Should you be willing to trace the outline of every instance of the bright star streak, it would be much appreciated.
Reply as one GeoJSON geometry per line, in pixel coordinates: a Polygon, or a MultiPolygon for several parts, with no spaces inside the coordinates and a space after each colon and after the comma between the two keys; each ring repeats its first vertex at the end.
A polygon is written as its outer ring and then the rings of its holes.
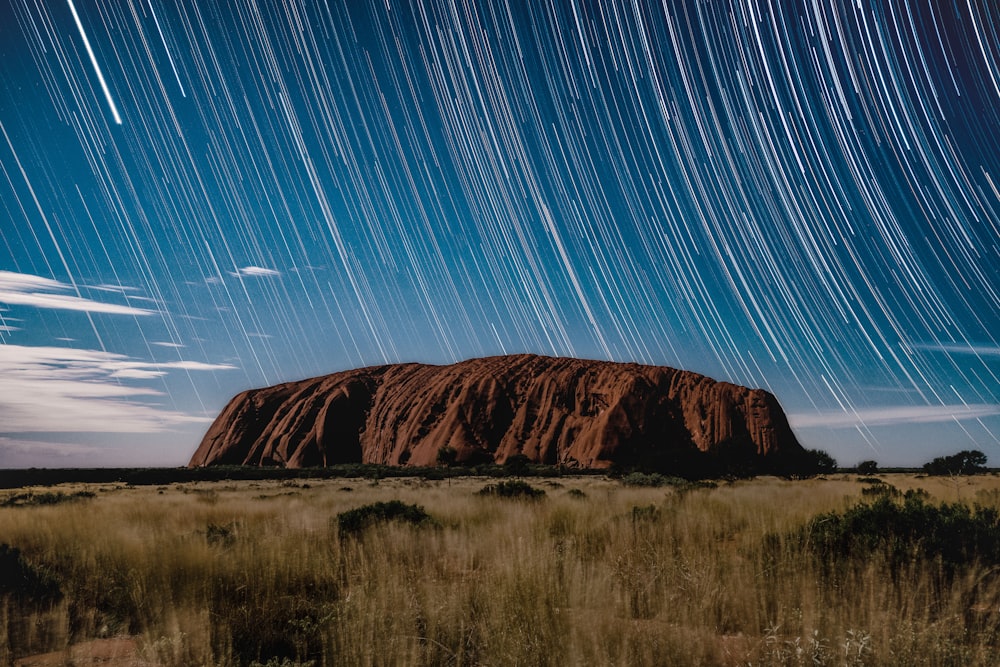
{"type": "Polygon", "coordinates": [[[121,125],[122,119],[104,77],[94,52],[75,7],[73,0],[67,0],[70,9],[86,50],[89,57],[116,124],[121,125]]]}

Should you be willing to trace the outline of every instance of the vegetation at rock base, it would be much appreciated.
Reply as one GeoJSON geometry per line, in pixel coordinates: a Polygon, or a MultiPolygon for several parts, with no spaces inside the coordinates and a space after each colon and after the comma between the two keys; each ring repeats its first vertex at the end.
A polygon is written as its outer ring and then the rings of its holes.
{"type": "MultiPolygon", "coordinates": [[[[715,455],[694,451],[678,456],[656,457],[612,464],[609,468],[590,469],[534,463],[523,455],[514,455],[500,465],[476,456],[458,462],[458,452],[450,447],[442,447],[437,453],[437,465],[425,467],[363,463],[341,463],[319,467],[287,468],[272,466],[217,465],[191,468],[148,468],[0,469],[0,489],[14,489],[65,484],[126,484],[134,486],[155,486],[201,482],[249,482],[271,480],[289,481],[312,479],[373,479],[418,477],[429,480],[484,476],[496,478],[514,477],[603,476],[608,474],[619,477],[635,472],[694,480],[723,478],[748,479],[759,474],[774,474],[795,479],[835,472],[837,462],[821,450],[804,450],[799,457],[792,457],[772,469],[762,468],[751,458],[726,458],[731,452],[715,455]]],[[[12,494],[6,498],[0,497],[0,504],[39,504],[85,499],[91,491],[67,493],[59,492],[33,491],[28,494],[12,494]]]]}
{"type": "Polygon", "coordinates": [[[59,488],[65,496],[85,489],[95,495],[84,502],[0,507],[0,574],[21,571],[20,583],[4,583],[0,596],[0,664],[99,638],[129,635],[138,647],[137,662],[151,667],[324,666],[345,664],[470,665],[484,664],[701,665],[991,665],[1000,647],[1000,586],[997,555],[1000,476],[925,476],[885,473],[867,479],[845,474],[802,480],[763,478],[697,485],[631,485],[600,475],[531,481],[547,491],[545,502],[508,502],[478,493],[491,479],[464,476],[441,479],[358,477],[347,486],[342,479],[221,481],[148,486],[104,484],[59,488]],[[339,517],[369,507],[359,515],[360,532],[342,531],[339,517]],[[31,591],[32,605],[17,601],[14,590],[31,591]],[[434,519],[411,524],[417,506],[434,519]]]}
{"type": "Polygon", "coordinates": [[[451,466],[456,465],[458,453],[453,447],[445,446],[438,450],[436,459],[438,464],[444,466],[451,466]]]}
{"type": "Polygon", "coordinates": [[[717,484],[713,481],[699,480],[693,481],[681,478],[652,473],[633,472],[626,475],[620,479],[621,483],[626,486],[659,488],[660,487],[671,487],[681,493],[702,488],[716,488],[717,484]]]}

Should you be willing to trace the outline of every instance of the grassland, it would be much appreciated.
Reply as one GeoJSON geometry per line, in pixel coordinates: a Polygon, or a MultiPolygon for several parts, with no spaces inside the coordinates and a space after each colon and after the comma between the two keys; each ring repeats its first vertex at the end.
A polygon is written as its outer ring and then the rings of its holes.
{"type": "MultiPolygon", "coordinates": [[[[480,478],[205,482],[138,487],[122,484],[65,485],[0,493],[0,542],[18,550],[20,562],[37,586],[26,592],[0,594],[0,665],[10,665],[24,656],[55,651],[98,637],[134,637],[142,664],[155,665],[812,665],[993,665],[1000,643],[1000,585],[994,555],[953,568],[915,544],[903,544],[904,560],[893,560],[877,546],[864,553],[823,555],[810,546],[806,528],[815,517],[870,501],[861,491],[874,487],[849,474],[828,478],[798,481],[763,478],[702,488],[692,486],[632,487],[601,477],[527,480],[545,496],[529,499],[479,492],[492,481],[480,478]],[[342,532],[337,516],[352,509],[394,501],[422,507],[430,518],[379,521],[342,532]]],[[[992,475],[957,478],[882,475],[901,491],[921,487],[936,501],[1000,508],[1000,478],[992,475]]]]}

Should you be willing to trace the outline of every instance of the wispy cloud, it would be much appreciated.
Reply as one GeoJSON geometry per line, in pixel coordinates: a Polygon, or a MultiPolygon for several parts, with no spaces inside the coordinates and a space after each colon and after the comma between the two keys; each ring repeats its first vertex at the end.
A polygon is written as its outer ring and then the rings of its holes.
{"type": "Polygon", "coordinates": [[[108,352],[58,347],[36,347],[0,344],[0,413],[3,417],[0,428],[5,433],[62,432],[151,433],[188,423],[211,421],[205,417],[164,409],[152,402],[162,394],[153,388],[125,384],[122,380],[145,380],[157,378],[173,370],[194,371],[232,370],[235,366],[189,361],[163,363],[147,362],[108,352]]]}
{"type": "Polygon", "coordinates": [[[911,346],[913,349],[954,354],[968,354],[982,356],[1000,356],[1000,345],[993,343],[919,343],[911,346]]]}
{"type": "Polygon", "coordinates": [[[230,275],[241,278],[246,277],[278,277],[282,274],[277,270],[255,266],[248,266],[239,269],[230,275]]]}
{"type": "Polygon", "coordinates": [[[107,292],[112,292],[126,294],[137,292],[137,288],[131,286],[103,283],[105,284],[92,285],[88,286],[88,289],[107,292]]]}
{"type": "Polygon", "coordinates": [[[120,378],[145,379],[160,377],[167,374],[168,370],[201,371],[232,370],[236,367],[225,364],[214,364],[192,361],[184,361],[161,363],[152,363],[136,361],[107,362],[104,367],[110,372],[109,377],[120,378]]]}
{"type": "Polygon", "coordinates": [[[66,294],[73,287],[59,281],[34,275],[0,270],[0,302],[9,305],[21,305],[39,308],[140,316],[152,315],[156,311],[120,304],[106,303],[66,294]]]}
{"type": "Polygon", "coordinates": [[[28,441],[0,436],[0,467],[7,468],[18,468],[36,466],[43,461],[47,467],[68,467],[86,465],[97,455],[102,453],[100,449],[91,445],[85,445],[74,443],[57,443],[45,441],[28,441]]]}
{"type": "Polygon", "coordinates": [[[876,427],[927,423],[951,422],[991,417],[1000,415],[1000,405],[990,404],[958,404],[954,405],[924,406],[892,406],[860,409],[855,411],[836,411],[797,413],[787,415],[792,428],[837,428],[876,427]]]}
{"type": "Polygon", "coordinates": [[[171,466],[182,465],[188,453],[160,444],[149,447],[136,447],[132,434],[111,435],[101,433],[100,438],[103,444],[98,445],[73,442],[58,442],[58,434],[48,434],[38,437],[0,437],[0,468],[18,468],[39,467],[58,468],[81,467],[171,466]]]}

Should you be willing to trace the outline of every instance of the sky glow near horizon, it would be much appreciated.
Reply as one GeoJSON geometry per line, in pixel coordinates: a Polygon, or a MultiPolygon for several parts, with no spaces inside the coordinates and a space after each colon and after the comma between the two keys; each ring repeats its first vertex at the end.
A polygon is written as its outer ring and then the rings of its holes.
{"type": "Polygon", "coordinates": [[[1000,466],[1000,13],[992,2],[678,2],[652,3],[236,2],[227,6],[154,0],[77,3],[0,2],[0,466],[184,465],[211,419],[241,389],[361,366],[403,361],[445,363],[482,355],[529,352],[668,365],[775,392],[804,446],[826,449],[844,465],[871,458],[887,465],[912,465],[960,449],[979,448],[1000,466]]]}

